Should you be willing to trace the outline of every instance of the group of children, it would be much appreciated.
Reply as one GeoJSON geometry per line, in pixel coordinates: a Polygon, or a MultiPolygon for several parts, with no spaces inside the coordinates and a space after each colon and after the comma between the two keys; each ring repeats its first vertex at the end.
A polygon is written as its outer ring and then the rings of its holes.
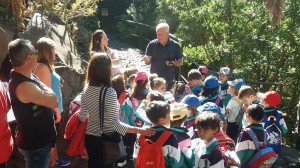
{"type": "MultiPolygon", "coordinates": [[[[131,134],[126,134],[123,138],[127,151],[128,159],[133,158],[136,167],[151,167],[151,164],[163,164],[167,167],[178,167],[182,168],[199,167],[226,167],[230,166],[243,167],[251,167],[250,161],[259,149],[255,147],[255,142],[248,132],[254,132],[259,142],[263,142],[267,138],[267,142],[262,147],[270,146],[277,153],[281,152],[282,135],[288,131],[284,119],[285,115],[276,108],[280,103],[280,96],[276,91],[272,91],[256,94],[250,86],[246,86],[244,80],[240,79],[229,81],[230,69],[227,67],[222,67],[219,72],[219,78],[212,75],[208,75],[208,70],[206,66],[201,66],[197,69],[190,70],[187,77],[189,83],[177,82],[170,91],[166,91],[165,87],[166,81],[155,74],[149,74],[145,71],[141,70],[135,65],[129,65],[125,70],[123,75],[117,75],[112,78],[112,85],[116,92],[120,106],[120,120],[133,126],[146,127],[152,127],[156,130],[156,134],[150,137],[140,136],[134,136],[131,134]]],[[[274,159],[270,162],[265,162],[262,164],[269,166],[273,164],[277,157],[273,157],[274,159]]]]}

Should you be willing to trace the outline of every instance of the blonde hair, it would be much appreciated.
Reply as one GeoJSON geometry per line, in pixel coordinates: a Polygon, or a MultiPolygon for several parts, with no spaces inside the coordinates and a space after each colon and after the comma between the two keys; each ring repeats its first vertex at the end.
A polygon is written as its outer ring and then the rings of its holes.
{"type": "Polygon", "coordinates": [[[49,58],[51,57],[53,53],[52,52],[54,51],[52,51],[55,47],[55,42],[51,39],[47,37],[41,37],[37,42],[35,47],[38,51],[39,53],[39,58],[38,62],[41,63],[45,64],[50,70],[51,72],[54,71],[54,65],[53,67],[54,61],[54,60],[49,58]]]}
{"type": "Polygon", "coordinates": [[[150,80],[150,88],[153,90],[155,90],[159,87],[166,84],[166,80],[164,78],[156,77],[157,78],[152,78],[154,79],[150,80]]]}

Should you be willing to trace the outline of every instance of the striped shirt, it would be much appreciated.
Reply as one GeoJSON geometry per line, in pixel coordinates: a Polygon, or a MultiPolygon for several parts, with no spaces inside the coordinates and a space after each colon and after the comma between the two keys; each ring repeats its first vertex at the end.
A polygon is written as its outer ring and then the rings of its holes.
{"type": "MultiPolygon", "coordinates": [[[[248,160],[254,155],[257,150],[253,141],[252,142],[252,138],[244,131],[242,131],[239,135],[237,142],[236,148],[235,150],[237,155],[240,160],[241,164],[241,167],[245,168],[249,167],[247,164],[248,160]]],[[[247,128],[251,128],[256,135],[258,139],[259,142],[263,142],[265,133],[264,132],[263,126],[260,124],[252,124],[247,127],[247,128]]]]}
{"type": "MultiPolygon", "coordinates": [[[[81,100],[81,112],[80,110],[78,117],[83,123],[89,114],[89,121],[86,130],[86,134],[89,135],[97,136],[101,136],[100,124],[99,111],[99,96],[101,88],[101,87],[92,86],[88,86],[84,88],[81,100]]],[[[119,114],[119,107],[117,97],[115,90],[111,87],[110,86],[107,90],[105,97],[104,117],[103,132],[104,133],[110,133],[116,131],[124,136],[127,130],[128,126],[128,125],[120,121],[118,116],[119,114]]]]}
{"type": "Polygon", "coordinates": [[[217,140],[218,139],[214,138],[207,144],[204,144],[204,141],[200,141],[199,145],[198,146],[195,150],[194,152],[194,156],[193,156],[195,160],[194,168],[224,168],[224,161],[222,157],[222,153],[217,140]]]}

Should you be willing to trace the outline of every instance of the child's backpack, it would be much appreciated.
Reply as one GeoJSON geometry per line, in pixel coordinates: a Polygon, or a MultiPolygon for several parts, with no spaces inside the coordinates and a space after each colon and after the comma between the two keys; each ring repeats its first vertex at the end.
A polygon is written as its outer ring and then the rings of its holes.
{"type": "Polygon", "coordinates": [[[282,133],[280,127],[281,129],[280,122],[279,124],[281,117],[282,119],[282,112],[278,111],[277,115],[275,116],[269,116],[268,118],[264,118],[265,125],[264,126],[264,127],[266,131],[268,136],[267,145],[267,146],[272,148],[276,153],[280,153],[282,150],[282,133]]]}
{"type": "Polygon", "coordinates": [[[69,115],[67,116],[71,117],[76,111],[80,109],[81,101],[81,97],[82,93],[79,93],[76,97],[76,98],[71,101],[69,105],[69,115]]]}
{"type": "Polygon", "coordinates": [[[258,140],[256,135],[252,129],[250,128],[246,128],[245,131],[249,135],[253,142],[257,150],[257,152],[249,159],[248,164],[250,168],[256,168],[260,166],[261,165],[271,165],[275,162],[278,157],[278,156],[273,150],[271,147],[266,147],[267,142],[266,131],[264,137],[264,141],[262,145],[261,144],[258,140]]]}
{"type": "Polygon", "coordinates": [[[118,102],[120,106],[119,113],[119,119],[124,123],[128,124],[132,126],[135,126],[135,117],[132,106],[131,100],[127,91],[125,91],[121,93],[118,99],[118,102]]]}
{"type": "Polygon", "coordinates": [[[226,134],[221,130],[216,134],[214,136],[217,140],[219,144],[220,148],[222,152],[222,156],[224,161],[225,167],[234,166],[239,167],[240,163],[240,162],[237,155],[236,155],[235,151],[231,150],[235,148],[235,142],[226,134]]]}
{"type": "Polygon", "coordinates": [[[162,134],[156,141],[157,142],[152,142],[151,140],[144,138],[146,137],[142,135],[138,138],[141,147],[140,147],[136,160],[136,168],[165,168],[165,162],[163,153],[162,148],[163,144],[165,143],[172,133],[173,132],[169,131],[165,130],[162,134]]]}

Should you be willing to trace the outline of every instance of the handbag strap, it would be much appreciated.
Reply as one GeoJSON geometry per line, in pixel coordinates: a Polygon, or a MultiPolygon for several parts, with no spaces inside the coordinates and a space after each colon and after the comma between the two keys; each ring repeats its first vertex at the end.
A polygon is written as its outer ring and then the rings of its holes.
{"type": "Polygon", "coordinates": [[[99,117],[101,133],[101,135],[103,131],[104,119],[104,112],[105,102],[105,98],[108,87],[103,86],[100,90],[99,97],[99,117]]]}

